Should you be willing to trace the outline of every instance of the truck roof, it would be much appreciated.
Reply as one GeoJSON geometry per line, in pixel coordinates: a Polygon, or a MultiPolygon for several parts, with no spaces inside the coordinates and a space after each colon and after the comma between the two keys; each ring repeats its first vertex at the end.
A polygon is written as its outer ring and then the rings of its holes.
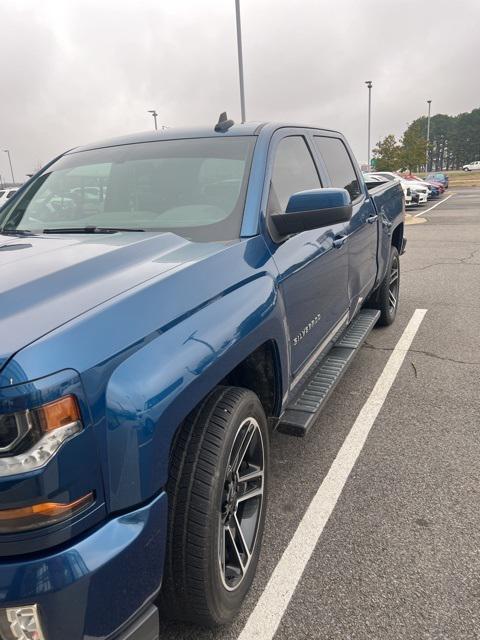
{"type": "Polygon", "coordinates": [[[277,129],[282,128],[307,128],[338,133],[332,130],[303,124],[287,122],[249,122],[241,124],[234,124],[226,131],[222,132],[215,131],[214,125],[184,128],[170,128],[162,130],[150,130],[103,140],[72,149],[70,153],[108,147],[146,142],[152,142],[160,140],[169,140],[208,137],[243,136],[249,136],[258,135],[262,129],[267,129],[272,132],[277,129]]]}

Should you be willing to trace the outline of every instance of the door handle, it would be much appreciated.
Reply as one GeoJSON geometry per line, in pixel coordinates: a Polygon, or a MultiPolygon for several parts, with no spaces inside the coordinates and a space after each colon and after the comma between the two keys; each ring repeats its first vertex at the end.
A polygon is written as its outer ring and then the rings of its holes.
{"type": "Polygon", "coordinates": [[[370,224],[373,224],[378,219],[378,215],[376,214],[367,218],[367,222],[370,224]]]}
{"type": "Polygon", "coordinates": [[[338,236],[334,238],[333,243],[333,247],[335,248],[339,248],[341,247],[347,242],[348,236],[344,235],[346,236],[338,236]]]}

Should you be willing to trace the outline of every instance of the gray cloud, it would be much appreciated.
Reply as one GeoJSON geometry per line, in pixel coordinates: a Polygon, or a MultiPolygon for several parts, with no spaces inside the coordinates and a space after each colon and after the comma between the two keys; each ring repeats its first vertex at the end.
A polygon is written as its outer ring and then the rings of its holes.
{"type": "MultiPolygon", "coordinates": [[[[162,124],[172,125],[212,123],[223,109],[239,120],[234,0],[139,0],[135,3],[106,0],[2,0],[0,42],[3,93],[0,103],[0,146],[11,150],[18,178],[64,149],[96,139],[149,128],[152,120],[145,110],[156,107],[162,124]]],[[[476,0],[426,2],[382,0],[242,0],[247,117],[253,120],[294,120],[342,130],[348,137],[359,160],[365,160],[367,91],[363,82],[370,78],[374,83],[372,135],[374,142],[389,132],[400,134],[410,121],[426,111],[426,98],[432,98],[433,112],[456,113],[480,106],[480,75],[476,70],[480,56],[480,41],[475,30],[480,20],[480,3],[476,0]]],[[[1,154],[0,174],[8,176],[6,155],[1,154]]]]}

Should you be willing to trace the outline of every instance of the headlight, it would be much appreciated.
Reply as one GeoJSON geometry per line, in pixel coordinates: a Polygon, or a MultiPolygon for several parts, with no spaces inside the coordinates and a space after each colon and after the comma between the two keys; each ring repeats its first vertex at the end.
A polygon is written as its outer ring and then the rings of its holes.
{"type": "Polygon", "coordinates": [[[55,454],[64,442],[72,437],[82,429],[81,417],[76,400],[73,396],[67,396],[58,400],[35,409],[0,416],[0,477],[35,470],[46,464],[55,454]]]}

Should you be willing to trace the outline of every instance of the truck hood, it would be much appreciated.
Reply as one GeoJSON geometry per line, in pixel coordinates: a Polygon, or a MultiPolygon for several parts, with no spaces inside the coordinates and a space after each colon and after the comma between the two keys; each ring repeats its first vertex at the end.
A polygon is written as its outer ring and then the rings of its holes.
{"type": "Polygon", "coordinates": [[[197,261],[222,249],[226,243],[193,243],[172,233],[148,233],[120,232],[115,234],[89,235],[24,236],[16,237],[0,235],[0,371],[12,355],[24,347],[70,320],[134,287],[188,263],[197,261]]]}

